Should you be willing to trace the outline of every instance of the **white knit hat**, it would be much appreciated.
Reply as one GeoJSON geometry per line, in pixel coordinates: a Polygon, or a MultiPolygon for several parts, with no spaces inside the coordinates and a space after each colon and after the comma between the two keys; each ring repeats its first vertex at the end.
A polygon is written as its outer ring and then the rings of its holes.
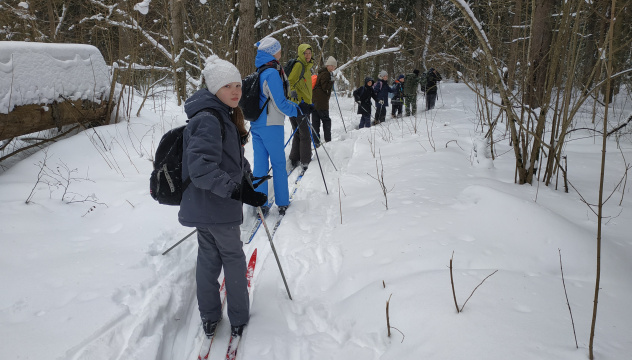
{"type": "Polygon", "coordinates": [[[337,67],[337,63],[336,59],[332,56],[330,56],[325,63],[325,66],[329,66],[330,65],[336,67],[337,67]]]}
{"type": "Polygon", "coordinates": [[[220,88],[232,82],[242,82],[241,76],[239,70],[231,63],[225,60],[220,59],[217,55],[211,55],[206,60],[205,66],[203,71],[203,75],[208,89],[214,96],[220,88]]]}
{"type": "Polygon", "coordinates": [[[380,79],[383,78],[383,77],[388,75],[386,71],[384,70],[382,70],[379,74],[378,76],[380,79]]]}
{"type": "Polygon", "coordinates": [[[281,45],[278,40],[272,37],[266,37],[259,42],[255,44],[258,48],[258,50],[266,53],[271,55],[275,55],[277,53],[281,50],[281,45]]]}

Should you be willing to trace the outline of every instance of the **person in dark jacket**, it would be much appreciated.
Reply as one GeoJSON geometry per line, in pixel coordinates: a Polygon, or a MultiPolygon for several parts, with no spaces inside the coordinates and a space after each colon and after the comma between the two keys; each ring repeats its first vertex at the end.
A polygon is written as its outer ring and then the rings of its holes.
{"type": "Polygon", "coordinates": [[[321,141],[320,132],[320,127],[321,121],[323,126],[324,139],[325,143],[331,141],[331,120],[329,116],[329,101],[334,83],[331,74],[337,67],[337,62],[335,58],[330,56],[325,63],[325,66],[319,70],[316,82],[313,89],[313,95],[314,111],[312,114],[312,125],[314,129],[315,136],[314,140],[317,147],[319,146],[321,141]]]}
{"type": "MultiPolygon", "coordinates": [[[[262,107],[269,98],[267,106],[257,120],[251,123],[251,130],[253,139],[254,175],[258,177],[263,177],[267,175],[271,164],[273,173],[274,201],[277,205],[279,214],[284,215],[289,203],[289,192],[286,165],[284,131],[285,116],[296,117],[300,112],[298,106],[287,99],[289,88],[287,84],[287,78],[279,61],[281,54],[281,46],[278,40],[271,37],[266,37],[257,43],[258,48],[255,63],[255,67],[271,66],[260,72],[260,93],[259,106],[262,107]]],[[[264,182],[260,188],[264,194],[268,195],[268,183],[264,182]]],[[[268,212],[272,204],[268,202],[262,208],[264,214],[268,212]]]]}
{"type": "Polygon", "coordinates": [[[214,55],[207,59],[203,73],[207,88],[198,91],[185,101],[185,111],[190,120],[183,132],[182,178],[190,178],[191,182],[183,194],[178,215],[179,222],[183,225],[197,228],[198,250],[196,276],[198,305],[206,337],[211,339],[222,314],[218,278],[223,267],[227,294],[228,312],[232,332],[240,334],[249,320],[249,297],[247,288],[246,269],[247,265],[240,238],[240,225],[243,220],[242,202],[254,206],[262,206],[266,201],[266,196],[254,190],[247,176],[251,176],[249,163],[244,156],[243,142],[248,136],[242,112],[237,105],[241,96],[241,75],[235,66],[214,55]],[[205,109],[215,110],[210,112],[205,109]]]}
{"type": "Polygon", "coordinates": [[[379,73],[377,82],[373,86],[373,88],[377,98],[376,102],[376,106],[375,123],[378,124],[385,121],[386,113],[386,109],[388,106],[388,96],[392,91],[391,87],[388,84],[388,76],[387,72],[383,70],[379,73]]]}
{"type": "Polygon", "coordinates": [[[403,116],[404,87],[405,77],[403,74],[400,74],[398,78],[395,81],[392,87],[392,91],[394,94],[392,100],[392,111],[391,113],[393,119],[399,116],[403,116]]]}
{"type": "Polygon", "coordinates": [[[364,85],[356,89],[353,94],[355,101],[358,105],[358,109],[357,113],[361,114],[361,118],[359,128],[367,127],[371,127],[371,105],[372,107],[371,99],[377,101],[377,97],[373,89],[373,78],[367,76],[364,80],[364,85]]]}
{"type": "Polygon", "coordinates": [[[416,68],[413,73],[405,75],[404,90],[405,105],[406,111],[406,116],[415,116],[417,109],[417,89],[420,83],[420,71],[416,68]]]}
{"type": "Polygon", "coordinates": [[[426,110],[430,110],[434,108],[437,97],[438,84],[442,79],[441,75],[433,68],[430,68],[427,74],[425,88],[426,86],[426,110]]]}

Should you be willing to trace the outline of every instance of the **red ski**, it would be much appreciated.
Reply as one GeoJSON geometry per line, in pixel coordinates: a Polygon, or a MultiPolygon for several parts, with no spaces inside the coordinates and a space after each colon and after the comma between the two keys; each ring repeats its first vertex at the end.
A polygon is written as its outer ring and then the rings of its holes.
{"type": "MultiPolygon", "coordinates": [[[[226,355],[226,360],[232,360],[236,359],[238,347],[242,336],[241,332],[240,334],[236,335],[231,334],[231,338],[230,338],[226,355]]],[[[247,275],[248,283],[248,288],[249,294],[251,289],[251,282],[254,272],[256,262],[256,258],[257,250],[255,249],[252,255],[248,265],[247,275]]]]}
{"type": "MultiPolygon", "coordinates": [[[[198,356],[198,360],[208,360],[209,358],[211,347],[214,339],[217,334],[216,331],[211,339],[205,338],[202,345],[200,352],[198,356]]],[[[248,283],[248,290],[250,293],[251,286],[251,282],[254,272],[256,263],[257,253],[257,249],[255,249],[252,254],[249,260],[247,267],[247,271],[246,275],[248,283]]],[[[224,279],[221,286],[220,291],[220,295],[222,298],[222,311],[223,311],[226,301],[225,279],[224,279]]],[[[230,342],[229,345],[230,348],[230,342]]]]}
{"type": "MultiPolygon", "coordinates": [[[[217,333],[216,331],[210,339],[205,336],[197,359],[200,360],[208,360],[210,352],[210,348],[217,333]]],[[[226,302],[226,298],[225,279],[223,279],[220,289],[220,295],[222,302],[222,313],[226,302]]]]}

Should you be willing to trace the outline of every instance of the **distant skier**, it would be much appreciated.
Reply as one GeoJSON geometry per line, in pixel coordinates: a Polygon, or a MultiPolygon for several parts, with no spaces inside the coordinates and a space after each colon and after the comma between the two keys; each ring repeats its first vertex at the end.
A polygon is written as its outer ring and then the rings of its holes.
{"type": "Polygon", "coordinates": [[[374,84],[373,88],[376,94],[377,99],[376,102],[376,106],[375,123],[378,124],[385,121],[386,113],[386,109],[388,106],[388,96],[392,91],[391,87],[388,84],[388,76],[387,72],[383,70],[379,73],[377,82],[374,84]]]}
{"type": "Polygon", "coordinates": [[[417,68],[411,74],[407,74],[405,78],[404,86],[405,102],[406,112],[406,116],[410,116],[411,114],[414,116],[416,115],[417,107],[417,89],[420,82],[420,72],[417,68]]]}
{"type": "Polygon", "coordinates": [[[312,124],[314,128],[316,137],[314,138],[317,147],[320,146],[320,142],[323,140],[320,136],[320,127],[321,121],[323,126],[324,139],[325,143],[331,141],[331,119],[329,115],[329,102],[334,83],[330,74],[337,68],[337,62],[335,58],[330,56],[327,60],[322,68],[318,71],[318,75],[313,90],[313,101],[315,110],[312,114],[312,124]]]}
{"type": "Polygon", "coordinates": [[[392,119],[403,115],[404,88],[405,77],[402,73],[395,81],[392,87],[392,91],[394,95],[392,99],[392,113],[391,111],[392,119]]]}
{"type": "Polygon", "coordinates": [[[422,84],[422,86],[425,85],[426,97],[426,110],[430,110],[434,108],[437,97],[438,84],[442,79],[441,75],[433,68],[430,68],[426,75],[426,84],[422,84]]]}
{"type": "Polygon", "coordinates": [[[364,86],[361,86],[354,91],[353,94],[355,100],[358,105],[358,109],[357,113],[362,115],[360,121],[359,128],[370,127],[371,125],[371,105],[372,107],[371,99],[377,101],[377,97],[372,87],[373,85],[373,78],[367,76],[364,81],[364,86]]]}

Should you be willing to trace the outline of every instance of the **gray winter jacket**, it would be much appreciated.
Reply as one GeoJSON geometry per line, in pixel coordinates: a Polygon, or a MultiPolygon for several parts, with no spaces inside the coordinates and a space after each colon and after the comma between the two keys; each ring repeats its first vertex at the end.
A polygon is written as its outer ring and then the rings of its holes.
{"type": "Polygon", "coordinates": [[[178,217],[181,224],[185,226],[198,227],[207,227],[214,224],[241,224],[243,220],[242,202],[230,198],[232,192],[241,182],[243,174],[250,172],[250,166],[244,155],[244,151],[237,128],[230,120],[230,108],[207,90],[202,88],[185,101],[185,111],[190,120],[184,132],[183,145],[183,179],[191,177],[191,183],[183,194],[178,217]],[[214,108],[219,114],[222,119],[218,119],[208,111],[200,111],[209,108],[214,108]],[[225,132],[222,140],[222,130],[219,121],[223,121],[225,132]]]}

